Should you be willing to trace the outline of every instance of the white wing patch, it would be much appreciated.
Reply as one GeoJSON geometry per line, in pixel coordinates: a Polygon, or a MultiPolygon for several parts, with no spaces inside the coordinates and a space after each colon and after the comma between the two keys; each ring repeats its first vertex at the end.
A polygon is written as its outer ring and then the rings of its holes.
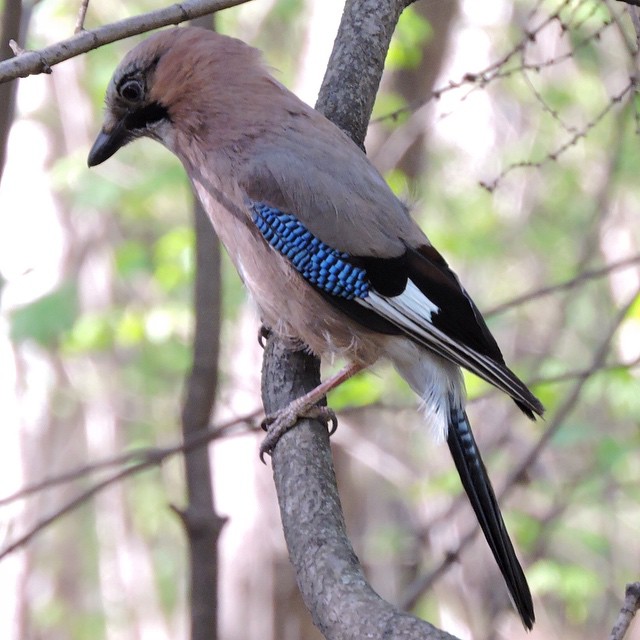
{"type": "Polygon", "coordinates": [[[530,405],[530,398],[523,391],[516,378],[504,366],[452,337],[433,324],[433,316],[441,312],[440,308],[436,305],[409,279],[405,290],[398,296],[387,297],[371,290],[365,299],[356,299],[359,304],[372,310],[395,325],[442,357],[463,366],[526,405],[530,405]]]}
{"type": "Polygon", "coordinates": [[[407,322],[421,326],[426,322],[432,324],[432,316],[440,311],[439,307],[426,297],[409,278],[404,291],[400,295],[392,297],[382,296],[374,291],[370,291],[366,298],[357,298],[357,302],[373,310],[399,326],[415,331],[414,326],[407,326],[407,322]]]}

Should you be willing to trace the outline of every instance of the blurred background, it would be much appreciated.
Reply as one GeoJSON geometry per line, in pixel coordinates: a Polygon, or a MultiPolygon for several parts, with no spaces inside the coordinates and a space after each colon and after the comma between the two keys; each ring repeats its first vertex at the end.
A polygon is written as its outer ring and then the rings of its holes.
{"type": "MultiPolygon", "coordinates": [[[[349,382],[329,396],[341,422],[332,442],[350,536],[374,588],[384,597],[464,639],[511,638],[585,640],[607,637],[622,602],[626,583],[640,578],[640,105],[632,79],[638,72],[638,31],[627,5],[609,0],[421,0],[404,12],[392,43],[367,142],[369,156],[414,214],[484,312],[510,366],[532,387],[548,408],[545,420],[530,424],[511,402],[471,375],[467,376],[471,420],[498,494],[506,486],[503,512],[533,590],[538,623],[530,635],[521,629],[484,540],[468,539],[474,520],[445,447],[434,444],[412,394],[385,364],[349,382]]],[[[0,195],[0,636],[6,640],[66,639],[155,640],[188,638],[187,549],[183,526],[170,505],[185,506],[185,478],[180,456],[112,484],[64,516],[59,509],[128,462],[97,468],[97,462],[136,450],[179,443],[183,384],[191,363],[194,239],[191,191],[179,162],[153,141],[137,142],[95,170],[87,170],[86,156],[100,125],[104,91],[117,62],[140,38],[131,38],[57,65],[52,75],[32,76],[19,82],[13,123],[8,132],[0,195]],[[48,518],[53,521],[14,549],[14,544],[48,518]],[[47,480],[26,496],[15,493],[47,480]]],[[[292,640],[320,638],[300,600],[284,546],[270,470],[257,460],[259,433],[246,427],[210,446],[217,511],[227,519],[220,542],[220,639],[292,640]]],[[[278,77],[308,103],[315,103],[343,6],[341,0],[257,0],[217,15],[215,28],[259,46],[278,77]]],[[[261,350],[256,339],[259,319],[229,262],[223,257],[219,368],[213,424],[258,410],[261,350]]],[[[37,49],[72,35],[79,3],[66,0],[23,1],[24,48],[37,49]]],[[[149,0],[89,4],[88,29],[159,7],[149,0]]],[[[20,2],[3,0],[4,27],[20,2]]],[[[0,102],[0,123],[11,119],[7,100],[0,102]]],[[[637,622],[626,638],[640,639],[637,622]]]]}

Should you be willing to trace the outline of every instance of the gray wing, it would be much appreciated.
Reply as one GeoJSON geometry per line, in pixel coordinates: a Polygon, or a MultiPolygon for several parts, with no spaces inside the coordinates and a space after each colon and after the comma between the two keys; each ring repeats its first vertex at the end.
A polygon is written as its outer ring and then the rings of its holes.
{"type": "Polygon", "coordinates": [[[393,257],[401,255],[408,244],[414,246],[429,242],[407,211],[360,149],[341,131],[315,114],[296,114],[293,125],[285,131],[267,136],[256,146],[240,180],[240,185],[252,201],[264,203],[296,216],[314,235],[337,250],[356,256],[393,257]]]}

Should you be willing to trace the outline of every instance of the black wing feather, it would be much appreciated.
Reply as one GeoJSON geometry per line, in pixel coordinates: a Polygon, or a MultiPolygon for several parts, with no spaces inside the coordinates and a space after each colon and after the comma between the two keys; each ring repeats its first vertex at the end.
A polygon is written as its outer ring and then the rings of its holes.
{"type": "Polygon", "coordinates": [[[469,347],[503,365],[504,359],[497,343],[488,328],[481,314],[445,260],[434,247],[424,245],[416,249],[408,248],[406,253],[410,278],[427,297],[443,311],[433,317],[433,324],[448,335],[469,347]]]}
{"type": "Polygon", "coordinates": [[[509,394],[520,409],[530,418],[543,413],[542,404],[506,365],[500,349],[475,304],[460,284],[457,277],[436,249],[427,244],[417,248],[408,247],[403,255],[396,258],[350,257],[349,261],[365,269],[373,291],[393,307],[394,297],[400,296],[410,280],[438,310],[419,322],[396,309],[395,315],[361,301],[328,299],[353,319],[370,329],[392,334],[389,325],[399,327],[402,333],[446,359],[451,360],[475,373],[509,394]],[[379,318],[387,322],[381,324],[379,318]]]}
{"type": "Polygon", "coordinates": [[[432,324],[453,339],[460,342],[499,363],[504,365],[504,358],[479,311],[466,292],[461,286],[457,277],[437,250],[433,246],[424,245],[416,249],[408,247],[403,255],[397,258],[353,257],[350,261],[366,270],[368,278],[376,292],[388,298],[400,295],[404,290],[409,279],[419,288],[432,303],[439,307],[440,311],[432,317],[432,324]]]}

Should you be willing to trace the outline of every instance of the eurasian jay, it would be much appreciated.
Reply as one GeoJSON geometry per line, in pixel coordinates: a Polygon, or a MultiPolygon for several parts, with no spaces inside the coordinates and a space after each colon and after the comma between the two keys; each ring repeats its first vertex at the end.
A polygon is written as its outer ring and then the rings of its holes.
{"type": "Polygon", "coordinates": [[[332,387],[383,357],[388,359],[421,399],[428,420],[441,440],[446,438],[462,483],[525,626],[531,629],[535,615],[528,585],[505,527],[497,501],[467,419],[461,365],[509,395],[529,418],[542,414],[544,407],[508,367],[480,312],[456,276],[356,144],[326,118],[302,102],[269,74],[259,52],[240,41],[198,28],[171,28],[153,35],[129,52],[116,70],[107,90],[105,122],[90,152],[88,166],[101,164],[131,140],[145,136],[159,141],[181,160],[223,244],[260,310],[264,324],[283,337],[304,342],[314,354],[344,356],[348,367],[277,417],[261,451],[271,450],[281,432],[292,425],[298,416],[314,413],[313,405],[332,387]]]}

